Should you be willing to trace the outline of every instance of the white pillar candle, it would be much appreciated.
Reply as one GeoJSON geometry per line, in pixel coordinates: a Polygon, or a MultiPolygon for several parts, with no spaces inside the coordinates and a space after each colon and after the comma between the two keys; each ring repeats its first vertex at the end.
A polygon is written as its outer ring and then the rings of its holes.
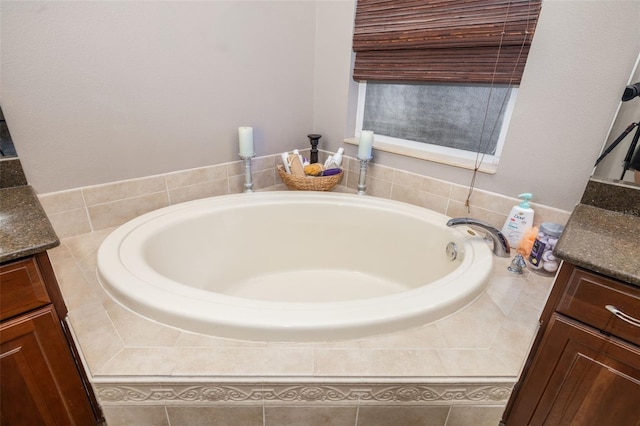
{"type": "Polygon", "coordinates": [[[242,157],[249,157],[255,155],[254,148],[253,135],[253,131],[252,127],[242,126],[238,128],[239,134],[239,155],[242,157]]]}
{"type": "Polygon", "coordinates": [[[362,130],[360,135],[358,151],[357,155],[358,159],[370,159],[372,156],[372,148],[374,137],[374,131],[362,130]]]}

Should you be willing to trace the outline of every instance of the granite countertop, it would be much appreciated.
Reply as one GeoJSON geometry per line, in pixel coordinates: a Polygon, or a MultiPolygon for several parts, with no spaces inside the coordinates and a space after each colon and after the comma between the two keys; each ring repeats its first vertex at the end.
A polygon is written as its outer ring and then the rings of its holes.
{"type": "Polygon", "coordinates": [[[559,258],[589,270],[609,276],[640,287],[640,224],[640,196],[639,189],[613,185],[594,181],[589,183],[581,202],[574,210],[555,249],[555,253],[559,258]]]}
{"type": "Polygon", "coordinates": [[[41,252],[59,245],[60,243],[32,187],[28,185],[0,188],[0,263],[41,252]]]}

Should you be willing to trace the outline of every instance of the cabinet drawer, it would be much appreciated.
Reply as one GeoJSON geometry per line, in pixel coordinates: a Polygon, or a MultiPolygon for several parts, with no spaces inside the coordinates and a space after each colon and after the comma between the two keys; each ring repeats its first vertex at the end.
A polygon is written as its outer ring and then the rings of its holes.
{"type": "Polygon", "coordinates": [[[0,266],[0,321],[45,305],[51,303],[42,278],[34,258],[31,258],[0,266]]]}
{"type": "Polygon", "coordinates": [[[640,346],[640,326],[632,324],[620,318],[610,311],[607,306],[613,307],[630,317],[630,321],[636,320],[640,322],[640,289],[576,268],[571,277],[564,293],[560,300],[557,311],[577,320],[610,334],[640,346]]]}

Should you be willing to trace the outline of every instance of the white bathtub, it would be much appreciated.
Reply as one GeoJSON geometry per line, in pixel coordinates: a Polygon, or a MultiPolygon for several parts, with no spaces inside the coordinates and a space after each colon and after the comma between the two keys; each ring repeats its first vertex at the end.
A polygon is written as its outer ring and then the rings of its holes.
{"type": "Polygon", "coordinates": [[[141,216],[121,226],[108,236],[99,249],[97,269],[100,283],[113,298],[129,309],[152,320],[184,330],[230,338],[266,341],[322,341],[359,338],[432,322],[459,310],[481,294],[489,280],[492,267],[492,254],[484,240],[466,228],[446,228],[447,217],[432,211],[395,201],[351,194],[308,192],[266,192],[215,197],[171,206],[141,216]],[[450,242],[457,244],[458,258],[450,260],[445,249],[450,242]]]}

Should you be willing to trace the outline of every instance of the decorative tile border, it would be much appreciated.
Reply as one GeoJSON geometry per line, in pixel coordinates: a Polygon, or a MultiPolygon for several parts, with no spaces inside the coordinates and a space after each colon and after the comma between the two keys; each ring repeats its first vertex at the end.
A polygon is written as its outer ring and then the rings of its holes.
{"type": "Polygon", "coordinates": [[[231,403],[296,404],[320,404],[335,405],[341,403],[375,405],[403,404],[420,405],[450,405],[454,404],[489,405],[506,404],[514,383],[501,382],[499,383],[446,383],[386,384],[340,383],[330,384],[324,383],[306,384],[219,384],[213,383],[188,385],[184,384],[171,385],[166,383],[158,384],[94,384],[98,398],[103,405],[170,404],[184,404],[189,405],[218,403],[227,405],[231,403]]]}

